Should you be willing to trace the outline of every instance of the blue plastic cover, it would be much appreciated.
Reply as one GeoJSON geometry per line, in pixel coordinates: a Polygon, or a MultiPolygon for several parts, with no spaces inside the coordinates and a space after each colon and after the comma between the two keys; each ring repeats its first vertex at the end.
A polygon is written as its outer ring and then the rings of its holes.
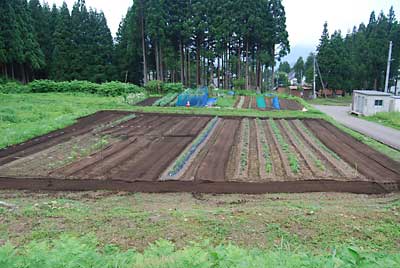
{"type": "Polygon", "coordinates": [[[277,110],[280,110],[280,105],[278,97],[274,97],[272,100],[272,107],[277,110]]]}

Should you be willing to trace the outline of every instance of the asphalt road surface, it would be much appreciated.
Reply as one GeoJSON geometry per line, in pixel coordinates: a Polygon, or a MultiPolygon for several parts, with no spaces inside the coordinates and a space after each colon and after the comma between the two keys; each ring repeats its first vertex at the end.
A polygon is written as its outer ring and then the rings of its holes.
{"type": "Polygon", "coordinates": [[[350,110],[350,106],[336,106],[314,105],[314,107],[332,117],[337,121],[349,128],[375,139],[400,151],[400,131],[392,128],[381,125],[377,123],[367,121],[356,117],[349,114],[350,110]]]}

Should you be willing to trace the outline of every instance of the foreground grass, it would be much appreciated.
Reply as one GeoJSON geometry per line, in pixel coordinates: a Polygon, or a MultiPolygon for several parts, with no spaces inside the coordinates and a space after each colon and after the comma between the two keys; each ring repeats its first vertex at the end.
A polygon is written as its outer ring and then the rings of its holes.
{"type": "Polygon", "coordinates": [[[10,268],[24,267],[29,268],[39,267],[44,268],[67,267],[120,268],[142,267],[163,268],[169,267],[174,268],[201,267],[205,268],[228,267],[232,268],[239,267],[292,268],[305,267],[333,267],[398,267],[400,263],[400,254],[384,254],[364,251],[352,247],[335,250],[325,254],[317,255],[282,250],[265,251],[257,249],[246,249],[231,245],[212,247],[205,243],[201,245],[197,244],[177,250],[172,242],[163,240],[151,245],[142,254],[133,250],[123,251],[112,244],[98,249],[96,239],[84,238],[77,239],[64,236],[60,239],[49,243],[32,243],[21,249],[15,249],[9,245],[0,248],[0,266],[10,268]]]}
{"type": "Polygon", "coordinates": [[[360,117],[360,118],[373,122],[381,124],[385,126],[390,127],[395,129],[400,130],[400,112],[385,112],[381,113],[377,113],[376,115],[372,116],[364,117],[360,117]]]}
{"type": "Polygon", "coordinates": [[[347,106],[351,104],[352,102],[352,96],[350,95],[348,95],[344,97],[326,98],[319,98],[307,100],[307,101],[309,104],[318,105],[323,105],[342,106],[347,106]]]}
{"type": "MultiPolygon", "coordinates": [[[[41,193],[1,191],[0,200],[16,206],[11,208],[0,207],[0,245],[7,241],[18,248],[18,253],[26,257],[15,257],[32,259],[34,254],[47,263],[53,259],[80,256],[79,261],[86,257],[90,261],[92,257],[111,260],[128,255],[133,263],[140,260],[146,263],[154,261],[154,266],[144,265],[138,267],[186,267],[194,267],[190,261],[197,260],[204,264],[195,267],[361,267],[337,265],[347,258],[355,262],[371,261],[375,258],[396,261],[397,265],[381,265],[364,267],[397,267],[399,262],[400,238],[399,214],[400,210],[399,194],[387,196],[376,196],[341,194],[278,194],[256,195],[202,195],[180,194],[137,194],[104,192],[60,193],[41,193]],[[96,237],[96,242],[85,240],[76,240],[69,238],[87,236],[96,237]],[[37,243],[51,241],[55,243],[55,250],[49,250],[46,244],[37,243]],[[125,252],[131,248],[145,254],[125,252]],[[116,250],[116,245],[123,253],[110,254],[116,250]],[[270,262],[276,266],[264,266],[264,262],[270,262]],[[348,251],[349,247],[360,253],[348,251]],[[95,247],[100,247],[96,254],[95,247]]],[[[15,252],[7,245],[0,250],[0,259],[5,250],[15,252]]],[[[55,267],[40,265],[34,267],[55,267]]]]}

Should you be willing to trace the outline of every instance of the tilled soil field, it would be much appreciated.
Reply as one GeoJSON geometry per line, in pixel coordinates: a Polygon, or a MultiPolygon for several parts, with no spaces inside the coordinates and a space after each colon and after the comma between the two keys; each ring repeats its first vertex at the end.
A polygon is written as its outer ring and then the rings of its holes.
{"type": "MultiPolygon", "coordinates": [[[[265,97],[266,107],[265,109],[261,109],[257,106],[256,97],[254,96],[239,96],[236,101],[234,105],[234,108],[246,109],[267,110],[273,110],[272,105],[272,99],[268,97],[265,97]]],[[[281,110],[287,110],[298,111],[303,109],[303,106],[299,103],[293,100],[285,99],[280,98],[279,101],[281,110]]]]}
{"type": "MultiPolygon", "coordinates": [[[[0,189],[65,190],[94,190],[103,189],[123,191],[158,192],[258,193],[277,192],[326,192],[385,193],[399,190],[400,182],[400,163],[394,161],[350,137],[326,121],[313,119],[307,120],[264,119],[229,117],[215,118],[207,116],[146,114],[108,111],[99,113],[80,119],[75,125],[0,151],[0,189]]],[[[249,101],[246,105],[254,103],[249,101]]]]}

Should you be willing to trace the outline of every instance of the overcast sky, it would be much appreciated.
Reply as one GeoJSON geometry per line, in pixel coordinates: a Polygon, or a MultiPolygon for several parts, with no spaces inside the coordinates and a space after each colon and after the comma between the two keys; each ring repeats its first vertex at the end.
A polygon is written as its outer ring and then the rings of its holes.
{"type": "MultiPolygon", "coordinates": [[[[319,38],[322,32],[324,22],[327,21],[331,34],[336,29],[340,29],[344,35],[355,26],[354,25],[358,26],[361,22],[368,23],[370,13],[374,10],[378,14],[382,9],[386,15],[389,10],[390,6],[394,6],[397,18],[400,18],[400,0],[283,0],[287,15],[287,28],[289,33],[290,43],[293,50],[294,57],[299,56],[296,54],[304,54],[306,50],[312,51],[318,43],[319,38]]],[[[95,8],[99,10],[103,10],[106,16],[113,35],[115,35],[122,17],[126,15],[127,9],[131,6],[132,0],[86,0],[87,6],[95,8]]],[[[46,0],[51,5],[55,2],[59,7],[64,0],[46,0]]],[[[65,0],[71,10],[74,0],[65,0]]]]}

